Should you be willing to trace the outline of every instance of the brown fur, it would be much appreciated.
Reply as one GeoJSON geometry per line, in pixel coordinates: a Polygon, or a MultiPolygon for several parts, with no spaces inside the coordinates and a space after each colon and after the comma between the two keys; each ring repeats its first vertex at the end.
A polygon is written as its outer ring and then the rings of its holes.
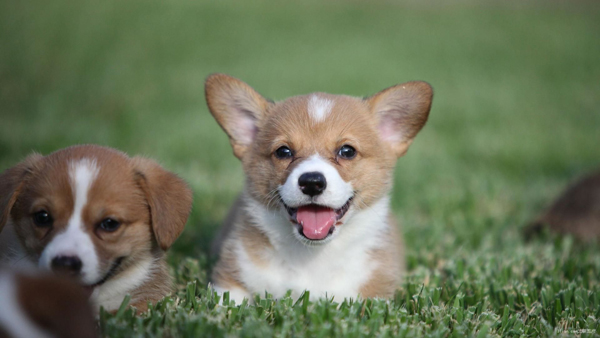
{"type": "Polygon", "coordinates": [[[160,260],[154,267],[155,270],[150,279],[136,289],[130,294],[131,298],[130,305],[136,308],[138,312],[145,312],[148,308],[148,303],[154,303],[173,291],[172,281],[168,271],[166,261],[160,260]]]}
{"type": "Polygon", "coordinates": [[[582,178],[570,186],[554,201],[550,207],[525,229],[525,237],[530,238],[540,232],[546,227],[555,232],[563,235],[570,234],[583,241],[600,240],[600,170],[582,178]]]}
{"type": "Polygon", "coordinates": [[[221,250],[218,263],[213,269],[211,278],[212,282],[223,287],[228,289],[239,288],[245,291],[248,291],[246,287],[239,276],[239,267],[237,263],[237,259],[234,253],[235,247],[226,242],[221,250]]]}
{"type": "Polygon", "coordinates": [[[92,309],[88,301],[88,294],[79,286],[69,280],[63,279],[52,275],[34,276],[21,274],[17,276],[18,290],[18,298],[22,307],[31,320],[46,332],[58,337],[89,338],[96,337],[96,326],[92,309]]]}
{"type": "Polygon", "coordinates": [[[38,155],[6,171],[0,178],[0,183],[6,176],[11,183],[24,175],[16,172],[27,172],[27,180],[21,179],[20,189],[14,188],[15,183],[0,187],[0,199],[13,191],[14,206],[7,203],[1,211],[10,215],[15,225],[15,230],[29,256],[37,260],[48,242],[67,225],[74,208],[74,198],[69,176],[69,163],[85,158],[96,160],[100,172],[88,191],[88,201],[82,213],[83,220],[93,242],[98,256],[101,271],[107,272],[118,258],[126,257],[113,279],[127,274],[127,269],[143,258],[153,257],[157,262],[155,280],[163,283],[157,289],[162,296],[152,292],[152,301],[156,301],[170,292],[170,282],[164,264],[163,251],[169,248],[182,231],[190,211],[192,198],[191,192],[183,181],[151,160],[139,158],[131,159],[125,154],[109,148],[89,145],[67,148],[42,158],[38,155]],[[52,215],[54,222],[52,228],[42,228],[35,226],[31,214],[43,209],[52,215]],[[106,232],[96,226],[108,216],[122,224],[115,232],[106,232]]]}
{"type": "Polygon", "coordinates": [[[8,220],[10,212],[16,200],[22,186],[31,172],[33,166],[41,159],[41,155],[37,154],[33,154],[17,165],[7,170],[0,175],[0,233],[8,220]]]}
{"type": "Polygon", "coordinates": [[[430,85],[425,82],[419,81],[413,81],[388,88],[374,95],[366,100],[369,106],[371,111],[379,113],[379,127],[382,128],[388,125],[393,129],[400,131],[403,136],[401,140],[391,145],[398,158],[405,154],[413,139],[425,124],[428,118],[433,96],[433,91],[430,85]]]}
{"type": "Polygon", "coordinates": [[[254,262],[258,267],[265,264],[264,258],[260,252],[269,251],[273,248],[268,238],[264,234],[259,231],[255,231],[254,227],[243,226],[239,228],[239,236],[244,238],[244,247],[246,251],[249,255],[250,260],[254,262]]]}
{"type": "Polygon", "coordinates": [[[236,248],[234,243],[228,239],[241,237],[245,238],[244,246],[249,255],[250,259],[258,265],[262,265],[262,260],[261,255],[263,250],[267,250],[272,247],[267,237],[253,227],[248,225],[245,221],[247,217],[244,211],[245,209],[244,199],[240,197],[234,202],[235,207],[231,209],[223,228],[225,233],[221,236],[223,243],[217,243],[220,264],[215,265],[212,276],[212,281],[222,286],[247,290],[243,283],[240,279],[238,273],[238,267],[234,253],[236,248]]]}
{"type": "MultiPolygon", "coordinates": [[[[370,205],[373,201],[389,191],[391,184],[391,176],[397,157],[380,139],[370,136],[377,133],[377,120],[369,119],[368,107],[362,100],[350,97],[338,97],[329,118],[331,122],[312,126],[305,110],[307,96],[298,96],[276,104],[268,114],[269,118],[253,143],[251,155],[243,158],[244,169],[248,176],[248,188],[253,197],[268,204],[265,198],[269,193],[285,182],[289,173],[301,162],[316,151],[324,158],[329,159],[345,181],[351,181],[358,193],[356,203],[362,207],[370,205]],[[281,161],[273,157],[273,152],[282,145],[286,145],[296,150],[296,160],[281,161]],[[357,157],[351,161],[337,158],[336,152],[343,144],[350,144],[358,151],[357,157]]],[[[328,94],[319,94],[327,99],[328,94]]]]}
{"type": "MultiPolygon", "coordinates": [[[[306,109],[310,95],[292,97],[280,102],[272,102],[264,98],[242,81],[223,74],[210,75],[206,82],[206,98],[210,111],[229,137],[235,156],[241,160],[247,177],[246,192],[272,211],[282,207],[272,193],[284,183],[294,168],[311,155],[317,153],[335,167],[344,181],[351,182],[355,192],[353,204],[358,210],[367,208],[391,192],[393,171],[397,158],[405,154],[413,139],[427,121],[432,99],[432,89],[426,82],[411,82],[388,88],[366,99],[320,93],[319,98],[335,100],[335,104],[324,123],[314,123],[306,109]],[[339,158],[336,151],[343,145],[350,145],[358,151],[356,157],[350,160],[339,158]],[[274,151],[284,145],[294,150],[294,157],[289,159],[275,158],[274,151]],[[383,131],[390,133],[390,138],[375,137],[383,131]]],[[[255,264],[260,265],[260,259],[272,251],[268,238],[247,220],[251,218],[240,202],[236,202],[228,217],[223,234],[216,247],[220,248],[221,256],[213,275],[213,281],[222,286],[237,286],[243,288],[243,282],[239,279],[233,238],[243,238],[246,251],[255,264]]],[[[391,229],[388,241],[370,254],[381,266],[362,289],[363,296],[375,296],[390,297],[398,283],[402,264],[401,242],[396,229],[391,229]]]]}
{"type": "Polygon", "coordinates": [[[239,277],[239,272],[235,256],[231,256],[229,251],[225,248],[224,248],[220,257],[219,262],[220,262],[213,271],[212,276],[212,282],[220,285],[225,288],[230,289],[238,288],[247,292],[248,290],[241,281],[239,277]]]}
{"type": "Polygon", "coordinates": [[[226,238],[228,238],[231,232],[234,228],[235,222],[240,216],[241,210],[243,207],[243,201],[242,196],[238,196],[234,202],[227,215],[224,221],[212,243],[211,250],[211,255],[217,257],[221,251],[221,249],[226,238]]]}
{"type": "Polygon", "coordinates": [[[241,81],[237,83],[230,81],[230,77],[217,75],[208,78],[205,84],[205,91],[208,105],[217,119],[217,121],[228,135],[235,155],[241,159],[248,146],[248,142],[244,138],[240,137],[240,130],[244,127],[237,124],[240,116],[251,116],[252,119],[259,120],[263,116],[256,116],[267,109],[270,103],[246,84],[241,81]],[[231,114],[221,114],[221,112],[231,112],[231,114]],[[209,95],[209,93],[214,93],[214,95],[209,95]]]}
{"type": "Polygon", "coordinates": [[[371,298],[375,297],[386,298],[392,298],[401,278],[401,272],[405,270],[403,256],[404,258],[403,245],[402,240],[399,234],[399,227],[394,217],[389,215],[389,222],[392,226],[389,229],[390,233],[385,239],[380,248],[373,250],[370,254],[374,261],[379,261],[380,265],[373,273],[370,279],[361,287],[360,291],[361,297],[371,298]]]}
{"type": "Polygon", "coordinates": [[[191,192],[183,180],[162,168],[152,160],[137,157],[133,160],[138,178],[138,182],[144,192],[149,205],[152,219],[152,226],[155,237],[162,250],[168,249],[179,236],[183,230],[191,210],[192,198],[191,192]]]}

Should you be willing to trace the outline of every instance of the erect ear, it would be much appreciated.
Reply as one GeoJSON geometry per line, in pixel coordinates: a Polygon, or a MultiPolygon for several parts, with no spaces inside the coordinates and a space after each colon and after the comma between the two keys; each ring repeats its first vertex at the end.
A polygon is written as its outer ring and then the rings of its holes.
{"type": "Polygon", "coordinates": [[[205,86],[205,94],[209,110],[219,124],[229,137],[235,156],[241,159],[249,146],[251,145],[255,138],[260,120],[264,118],[267,108],[272,103],[259,94],[247,84],[237,79],[224,74],[213,74],[206,79],[205,86]]]}
{"type": "Polygon", "coordinates": [[[391,145],[397,157],[404,155],[416,135],[426,123],[430,110],[433,94],[432,88],[427,82],[416,81],[397,85],[386,89],[366,99],[371,111],[378,116],[378,128],[381,138],[386,142],[391,145]]]}
{"type": "Polygon", "coordinates": [[[180,178],[174,174],[164,169],[154,161],[149,159],[138,157],[133,159],[136,170],[138,182],[145,194],[150,210],[152,228],[157,242],[162,250],[167,250],[179,236],[183,230],[191,211],[192,201],[192,192],[185,182],[180,178]]]}
{"type": "Polygon", "coordinates": [[[0,174],[0,233],[7,222],[12,208],[17,199],[24,182],[31,173],[34,165],[44,157],[39,154],[33,153],[17,165],[6,170],[0,174]]]}

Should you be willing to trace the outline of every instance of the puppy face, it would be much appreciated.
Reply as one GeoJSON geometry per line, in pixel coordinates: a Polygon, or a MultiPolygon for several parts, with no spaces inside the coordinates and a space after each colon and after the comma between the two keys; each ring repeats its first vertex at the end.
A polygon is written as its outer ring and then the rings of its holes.
{"type": "Polygon", "coordinates": [[[3,187],[3,194],[12,194],[13,203],[3,207],[10,213],[9,218],[29,257],[41,267],[74,276],[84,285],[96,286],[117,275],[141,259],[150,257],[157,248],[167,249],[183,229],[191,204],[191,194],[183,182],[151,161],[143,159],[131,159],[121,153],[111,149],[94,146],[79,146],[65,149],[45,157],[36,156],[2,174],[13,185],[3,187]],[[162,216],[154,216],[167,208],[172,219],[165,221],[162,216]],[[161,192],[168,186],[166,194],[161,192]]]}
{"type": "Polygon", "coordinates": [[[242,161],[247,175],[250,194],[268,208],[285,212],[289,218],[293,234],[304,244],[321,244],[332,240],[354,212],[367,208],[387,194],[391,188],[393,169],[397,158],[405,153],[414,137],[424,124],[429,112],[432,94],[430,86],[421,81],[395,86],[366,99],[320,93],[294,97],[278,103],[269,102],[242,82],[224,75],[217,74],[208,78],[206,86],[207,102],[212,113],[230,137],[234,152],[242,161]]]}

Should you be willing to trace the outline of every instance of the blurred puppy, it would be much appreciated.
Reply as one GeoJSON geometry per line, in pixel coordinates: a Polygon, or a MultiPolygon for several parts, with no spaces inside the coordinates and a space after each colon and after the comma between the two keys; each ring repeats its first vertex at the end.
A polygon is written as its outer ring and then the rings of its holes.
{"type": "Polygon", "coordinates": [[[397,228],[389,209],[389,196],[393,183],[393,172],[397,158],[405,154],[409,146],[428,118],[432,97],[432,88],[426,82],[409,82],[386,89],[366,99],[321,93],[292,97],[280,102],[268,101],[242,81],[222,74],[214,74],[206,80],[206,99],[211,113],[229,137],[234,153],[242,162],[247,180],[246,188],[231,211],[221,236],[223,243],[217,244],[220,256],[212,277],[217,292],[230,291],[230,296],[238,302],[256,293],[267,291],[280,298],[290,288],[296,297],[305,289],[310,290],[312,298],[325,296],[346,297],[391,297],[399,283],[404,259],[397,228]]]}
{"type": "Polygon", "coordinates": [[[20,271],[20,272],[0,268],[0,337],[31,338],[59,337],[70,338],[92,338],[97,336],[93,312],[92,308],[88,301],[88,294],[81,287],[70,280],[53,275],[20,271]]]}
{"type": "Polygon", "coordinates": [[[155,302],[171,292],[171,281],[164,258],[164,253],[182,232],[191,208],[192,195],[186,184],[179,178],[148,159],[137,157],[133,158],[113,149],[91,145],[69,147],[44,157],[36,153],[0,175],[0,260],[13,266],[34,265],[73,277],[89,290],[95,303],[109,311],[116,311],[126,294],[131,294],[131,304],[142,311],[146,309],[148,301],[155,302]]]}
{"type": "Polygon", "coordinates": [[[525,235],[528,239],[540,232],[546,227],[555,232],[562,234],[572,234],[577,238],[584,241],[593,240],[600,240],[600,170],[587,176],[579,180],[567,188],[553,203],[553,204],[525,229],[525,235]]]}

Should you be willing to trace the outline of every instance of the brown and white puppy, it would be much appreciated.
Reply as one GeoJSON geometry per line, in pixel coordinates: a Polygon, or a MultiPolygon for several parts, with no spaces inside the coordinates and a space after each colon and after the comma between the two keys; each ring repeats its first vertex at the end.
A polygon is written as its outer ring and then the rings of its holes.
{"type": "Polygon", "coordinates": [[[124,153],[108,148],[90,145],[66,148],[44,157],[38,154],[29,155],[24,161],[0,174],[0,261],[13,266],[35,265],[74,277],[92,293],[92,299],[108,311],[116,311],[126,294],[131,294],[131,305],[145,311],[148,301],[155,302],[171,292],[171,282],[163,255],[183,230],[191,208],[192,194],[184,181],[162,168],[152,160],[138,157],[130,158],[124,153]]]}
{"type": "Polygon", "coordinates": [[[77,338],[93,338],[97,336],[93,310],[88,300],[89,296],[87,292],[71,280],[51,274],[0,268],[0,321],[0,337],[31,338],[68,337],[77,338]]]}
{"type": "Polygon", "coordinates": [[[230,291],[230,296],[237,301],[256,293],[267,291],[279,298],[291,289],[296,297],[305,289],[311,291],[311,297],[334,296],[338,299],[349,297],[391,297],[399,284],[404,260],[398,230],[390,211],[389,202],[396,160],[404,154],[428,118],[432,97],[432,88],[426,82],[409,82],[388,88],[366,99],[321,93],[292,97],[280,102],[273,102],[264,98],[242,81],[223,74],[214,74],[206,80],[206,97],[209,109],[229,137],[235,155],[241,160],[247,179],[245,189],[231,211],[224,229],[223,242],[218,245],[220,256],[212,277],[217,292],[230,291]]]}

